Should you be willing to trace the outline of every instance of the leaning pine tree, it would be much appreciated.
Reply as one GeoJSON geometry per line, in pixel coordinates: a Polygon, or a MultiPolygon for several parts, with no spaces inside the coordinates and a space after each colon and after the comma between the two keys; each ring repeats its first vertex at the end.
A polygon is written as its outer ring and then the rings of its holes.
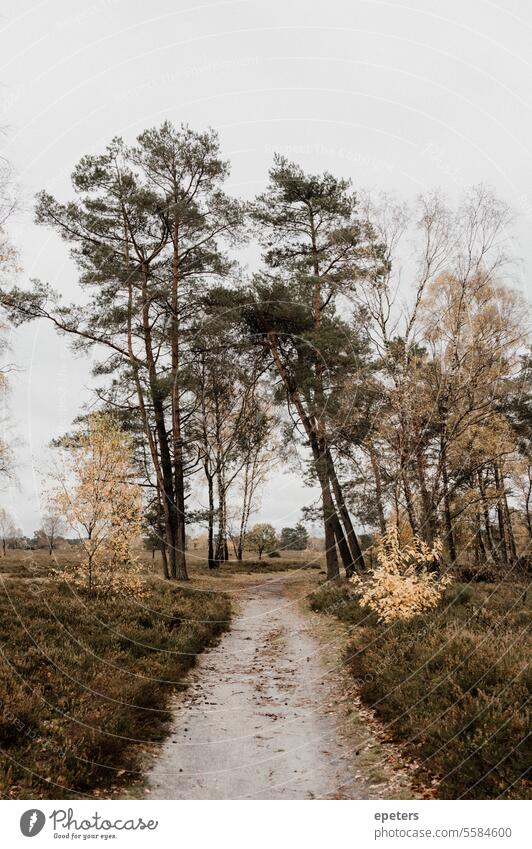
{"type": "Polygon", "coordinates": [[[296,165],[277,155],[270,173],[270,182],[265,192],[257,198],[251,210],[263,248],[266,271],[256,278],[247,312],[248,325],[263,347],[281,381],[289,409],[302,426],[311,453],[313,470],[321,491],[328,578],[335,578],[339,573],[337,546],[348,574],[364,568],[364,560],[338,475],[331,415],[337,409],[348,378],[360,368],[365,356],[365,343],[351,319],[353,297],[360,282],[370,271],[374,274],[382,253],[370,226],[357,218],[356,196],[351,192],[349,182],[329,175],[307,175],[296,165]]]}

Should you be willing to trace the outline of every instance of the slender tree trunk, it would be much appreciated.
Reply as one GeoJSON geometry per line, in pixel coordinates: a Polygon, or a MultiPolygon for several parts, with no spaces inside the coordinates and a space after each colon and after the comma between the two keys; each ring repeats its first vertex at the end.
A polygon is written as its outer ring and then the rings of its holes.
{"type": "Polygon", "coordinates": [[[159,392],[156,386],[156,372],[151,339],[151,328],[149,315],[148,280],[148,268],[143,264],[142,271],[142,322],[149,381],[150,394],[154,408],[157,406],[155,434],[151,430],[146,407],[143,387],[139,373],[139,363],[133,348],[132,316],[133,308],[133,289],[130,271],[130,261],[128,236],[129,230],[127,217],[123,207],[124,247],[124,256],[128,282],[127,343],[128,355],[135,383],[141,417],[157,479],[157,487],[159,503],[162,507],[165,518],[165,535],[163,565],[165,578],[176,577],[175,560],[175,527],[172,519],[173,489],[169,451],[163,412],[161,417],[161,407],[159,401],[159,392]],[[157,436],[162,439],[160,445],[165,446],[160,451],[157,444],[157,436]],[[171,575],[168,566],[168,552],[172,563],[171,575]]]}
{"type": "Polygon", "coordinates": [[[92,535],[89,531],[88,536],[88,546],[89,544],[88,553],[88,590],[89,594],[92,593],[93,576],[92,571],[93,571],[92,567],[93,553],[92,555],[91,543],[92,535]]]}
{"type": "Polygon", "coordinates": [[[227,533],[226,522],[226,494],[223,464],[223,460],[219,459],[217,467],[217,486],[218,508],[217,512],[218,516],[218,526],[216,544],[215,560],[217,563],[227,561],[226,553],[227,549],[226,544],[226,537],[227,533]]]}
{"type": "Polygon", "coordinates": [[[334,532],[336,541],[340,555],[347,577],[350,577],[354,574],[355,570],[351,553],[340,522],[337,515],[334,524],[334,532]]]}
{"type": "Polygon", "coordinates": [[[214,401],[215,423],[216,455],[216,472],[217,494],[218,505],[217,510],[217,521],[218,525],[216,541],[215,560],[217,565],[225,560],[226,526],[226,503],[225,470],[225,459],[223,451],[223,443],[221,434],[223,425],[219,405],[218,396],[215,386],[214,401]]]}
{"type": "MultiPolygon", "coordinates": [[[[455,564],[457,560],[457,555],[452,518],[449,488],[448,468],[447,463],[446,427],[443,423],[440,430],[440,462],[442,481],[444,518],[445,536],[450,563],[455,564]]],[[[445,422],[446,412],[444,408],[442,415],[442,421],[445,422]]]]}
{"type": "Polygon", "coordinates": [[[313,457],[321,489],[324,526],[327,576],[330,580],[339,577],[339,567],[335,541],[334,524],[334,515],[336,515],[330,489],[326,463],[321,455],[319,444],[315,429],[305,410],[299,391],[283,363],[279,353],[279,340],[273,331],[266,329],[267,336],[272,357],[278,371],[297,410],[302,423],[305,429],[313,457]]]}
{"type": "Polygon", "coordinates": [[[409,477],[409,470],[407,466],[407,462],[410,456],[409,443],[408,426],[403,415],[400,418],[400,427],[398,441],[399,466],[400,470],[400,479],[405,501],[408,519],[414,536],[419,536],[419,529],[409,477]]]}
{"type": "Polygon", "coordinates": [[[499,560],[493,538],[489,513],[489,505],[487,500],[484,481],[482,471],[478,469],[477,476],[478,484],[482,507],[486,537],[486,544],[490,555],[496,564],[499,560]]]}
{"type": "Polygon", "coordinates": [[[214,489],[213,476],[206,471],[206,474],[208,486],[208,569],[215,569],[217,564],[216,562],[214,552],[214,517],[215,513],[214,500],[214,489]]]}
{"type": "Polygon", "coordinates": [[[438,535],[437,511],[427,485],[426,478],[426,465],[422,442],[419,432],[415,439],[416,476],[417,476],[423,509],[423,516],[421,524],[421,533],[422,537],[428,545],[432,546],[438,535]]]}
{"type": "Polygon", "coordinates": [[[386,532],[386,523],[383,503],[382,490],[382,481],[380,468],[372,445],[369,449],[369,455],[375,482],[375,492],[380,531],[383,536],[386,532]]]}
{"type": "Polygon", "coordinates": [[[514,563],[517,558],[517,548],[513,529],[504,480],[504,474],[497,468],[501,489],[502,496],[501,494],[502,509],[506,534],[506,540],[511,562],[514,563]]]}
{"type": "Polygon", "coordinates": [[[179,580],[186,580],[188,576],[186,566],[186,532],[183,446],[181,430],[180,373],[180,338],[179,315],[179,226],[178,222],[174,222],[172,235],[173,249],[172,261],[171,330],[172,388],[171,390],[172,416],[173,479],[175,498],[176,526],[175,530],[176,548],[175,555],[176,575],[179,580]]]}
{"type": "Polygon", "coordinates": [[[497,515],[499,530],[500,542],[500,546],[503,563],[508,564],[511,562],[510,545],[509,546],[508,530],[504,508],[504,488],[502,484],[498,466],[495,462],[493,466],[495,487],[497,491],[497,515]]]}
{"type": "Polygon", "coordinates": [[[242,508],[237,546],[236,547],[236,557],[238,561],[243,561],[243,551],[245,538],[252,506],[252,502],[254,491],[254,478],[256,455],[252,458],[248,457],[244,470],[244,487],[242,501],[242,508]]]}
{"type": "Polygon", "coordinates": [[[330,490],[328,471],[327,470],[326,458],[322,455],[316,462],[317,472],[322,494],[322,505],[325,536],[325,543],[327,574],[327,578],[330,580],[338,579],[340,573],[336,545],[336,534],[339,533],[338,526],[339,525],[338,518],[330,490]]]}
{"type": "Polygon", "coordinates": [[[407,471],[403,468],[401,472],[401,480],[409,522],[411,526],[412,532],[415,536],[419,536],[419,531],[418,524],[413,502],[413,498],[407,471]]]}
{"type": "MultiPolygon", "coordinates": [[[[156,489],[157,497],[157,527],[159,527],[163,524],[163,520],[166,514],[165,513],[164,506],[162,502],[161,485],[159,478],[157,475],[157,485],[156,489]]],[[[170,575],[168,567],[167,546],[167,539],[161,538],[159,541],[159,548],[161,555],[163,570],[163,575],[166,580],[170,579],[170,575]]]]}
{"type": "MultiPolygon", "coordinates": [[[[330,489],[330,467],[324,418],[325,402],[323,387],[323,377],[324,365],[320,351],[317,347],[315,351],[314,374],[314,404],[313,419],[315,423],[313,430],[315,437],[314,455],[322,492],[323,513],[324,517],[327,575],[328,579],[335,579],[339,577],[339,569],[335,538],[341,534],[338,517],[330,489]]],[[[321,329],[321,281],[317,243],[317,235],[313,209],[309,203],[309,219],[312,249],[313,273],[313,301],[312,305],[314,324],[314,331],[317,337],[321,329]]]]}
{"type": "Polygon", "coordinates": [[[147,271],[144,271],[143,298],[143,331],[152,403],[159,448],[162,479],[161,492],[165,517],[166,543],[169,566],[170,576],[181,580],[187,580],[186,564],[182,558],[178,558],[178,548],[180,544],[180,537],[178,533],[177,507],[174,492],[174,479],[168,435],[165,422],[163,403],[158,382],[152,345],[151,326],[149,312],[149,301],[147,283],[147,271]]]}
{"type": "Polygon", "coordinates": [[[475,546],[477,566],[481,566],[487,560],[486,550],[482,536],[481,519],[479,511],[475,511],[475,546]]]}
{"type": "Polygon", "coordinates": [[[176,506],[177,522],[176,533],[177,541],[176,564],[176,575],[178,580],[188,580],[188,574],[186,564],[186,534],[185,511],[185,495],[184,490],[183,467],[179,460],[179,466],[177,474],[177,482],[178,486],[176,494],[176,506]]]}
{"type": "Polygon", "coordinates": [[[163,567],[163,574],[166,579],[170,578],[169,577],[168,565],[166,545],[165,546],[164,541],[160,548],[161,555],[163,567]]]}
{"type": "Polygon", "coordinates": [[[513,563],[517,558],[517,547],[515,537],[506,493],[503,493],[503,511],[505,519],[505,524],[507,532],[507,537],[511,558],[513,563]]]}
{"type": "Polygon", "coordinates": [[[400,484],[397,478],[394,481],[393,490],[393,494],[395,513],[395,523],[398,534],[400,533],[400,503],[399,494],[400,484]]]}
{"type": "Polygon", "coordinates": [[[498,546],[500,550],[501,558],[503,564],[508,565],[508,553],[506,543],[504,518],[501,504],[499,500],[496,507],[498,524],[499,530],[499,537],[498,546]]]}
{"type": "Polygon", "coordinates": [[[447,466],[446,459],[443,457],[442,468],[443,496],[444,510],[445,534],[450,562],[451,564],[455,564],[457,560],[457,553],[455,543],[454,531],[453,527],[449,491],[447,466]]]}
{"type": "Polygon", "coordinates": [[[237,540],[232,533],[229,533],[229,537],[231,542],[232,548],[233,546],[234,559],[238,560],[238,545],[237,540]]]}
{"type": "Polygon", "coordinates": [[[329,477],[332,485],[334,496],[343,527],[350,555],[350,561],[346,568],[346,572],[363,572],[365,569],[364,557],[345,502],[343,491],[339,482],[330,449],[327,446],[326,453],[329,477]]]}
{"type": "Polygon", "coordinates": [[[532,495],[532,479],[529,479],[529,481],[525,499],[525,510],[526,520],[529,537],[532,541],[532,518],[530,510],[530,506],[532,495]]]}

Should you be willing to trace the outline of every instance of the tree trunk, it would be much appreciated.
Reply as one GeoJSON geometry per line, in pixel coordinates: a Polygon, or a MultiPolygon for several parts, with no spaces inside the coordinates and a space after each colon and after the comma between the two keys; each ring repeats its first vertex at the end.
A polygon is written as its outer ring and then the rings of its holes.
{"type": "Polygon", "coordinates": [[[327,577],[330,581],[338,578],[340,573],[336,545],[336,536],[338,524],[338,518],[332,497],[330,488],[325,456],[320,456],[317,462],[317,472],[322,494],[322,507],[324,524],[326,564],[327,577]]]}
{"type": "Polygon", "coordinates": [[[186,566],[186,534],[183,447],[181,435],[180,380],[179,370],[180,366],[179,289],[179,224],[175,221],[172,236],[173,245],[172,268],[172,292],[171,303],[172,315],[171,338],[172,378],[172,422],[173,476],[176,518],[175,539],[176,543],[175,560],[176,577],[180,580],[186,580],[188,576],[186,566]]]}
{"type": "Polygon", "coordinates": [[[443,422],[440,427],[440,464],[442,480],[444,517],[445,536],[450,563],[455,564],[457,560],[457,554],[456,550],[450,500],[447,458],[446,428],[445,424],[446,408],[444,407],[441,412],[443,422]]]}
{"type": "Polygon", "coordinates": [[[147,284],[147,271],[144,271],[144,282],[142,290],[143,304],[143,331],[150,390],[160,455],[162,500],[165,517],[165,526],[166,546],[170,577],[184,580],[188,578],[184,556],[184,544],[178,557],[180,538],[178,532],[178,517],[174,489],[174,479],[169,441],[165,420],[163,402],[159,386],[153,353],[147,284]]]}
{"type": "Polygon", "coordinates": [[[419,536],[419,529],[414,507],[412,494],[406,469],[402,468],[401,473],[401,480],[409,522],[414,536],[419,536]]]}
{"type": "Polygon", "coordinates": [[[161,555],[163,567],[163,574],[166,579],[170,578],[169,577],[168,564],[166,548],[164,541],[160,548],[161,555]]]}
{"type": "Polygon", "coordinates": [[[517,549],[507,497],[504,479],[504,474],[499,471],[498,464],[495,464],[496,470],[496,484],[498,487],[497,480],[498,478],[502,493],[501,497],[502,507],[506,537],[506,541],[511,562],[514,563],[517,558],[517,549]]]}
{"type": "Polygon", "coordinates": [[[92,535],[89,531],[88,538],[89,547],[88,556],[88,589],[89,595],[92,591],[92,562],[93,556],[90,545],[91,541],[92,535]]]}
{"type": "Polygon", "coordinates": [[[409,447],[409,443],[408,426],[405,418],[402,414],[400,417],[400,425],[397,448],[398,448],[400,480],[404,496],[408,519],[414,536],[419,536],[419,527],[416,514],[408,472],[407,462],[410,458],[411,454],[409,447]]]}
{"type": "Polygon", "coordinates": [[[350,555],[349,565],[346,565],[344,556],[342,558],[346,567],[346,571],[351,575],[353,571],[360,572],[365,571],[365,566],[363,554],[346,505],[342,489],[337,476],[332,456],[329,448],[327,447],[326,452],[328,472],[341,521],[345,530],[345,537],[350,555]]]}
{"type": "Polygon", "coordinates": [[[383,536],[386,532],[386,523],[382,495],[382,481],[380,469],[375,454],[373,447],[369,447],[369,455],[374,477],[376,500],[380,531],[383,536]]]}
{"type": "Polygon", "coordinates": [[[397,478],[393,485],[393,494],[395,514],[395,522],[397,533],[399,534],[401,529],[400,526],[400,503],[399,494],[400,484],[397,478]]]}
{"type": "Polygon", "coordinates": [[[475,514],[476,532],[476,536],[477,546],[479,554],[479,558],[483,558],[485,562],[487,556],[483,538],[482,536],[481,521],[480,513],[477,511],[475,514]]]}
{"type": "Polygon", "coordinates": [[[236,558],[239,562],[243,560],[243,550],[249,519],[251,512],[254,489],[254,476],[256,454],[254,459],[247,457],[244,469],[244,487],[242,499],[242,510],[241,514],[238,541],[236,548],[236,558]]]}
{"type": "Polygon", "coordinates": [[[422,505],[423,507],[423,515],[421,525],[421,533],[422,537],[428,545],[432,546],[435,540],[438,536],[438,531],[437,510],[428,488],[426,480],[426,470],[425,459],[421,437],[418,433],[415,440],[416,472],[419,485],[422,505]]]}
{"type": "Polygon", "coordinates": [[[214,493],[213,476],[206,472],[208,487],[208,569],[214,569],[217,565],[214,553],[214,515],[215,511],[214,506],[214,493]]]}
{"type": "Polygon", "coordinates": [[[217,474],[218,518],[218,527],[216,543],[215,560],[217,564],[228,559],[226,555],[227,551],[226,507],[226,496],[224,475],[223,468],[223,459],[218,462],[217,474]]]}
{"type": "Polygon", "coordinates": [[[529,537],[532,541],[532,519],[530,511],[530,506],[532,495],[532,479],[529,479],[528,488],[526,493],[525,502],[525,510],[526,520],[529,537]]]}
{"type": "Polygon", "coordinates": [[[506,494],[505,492],[503,495],[503,511],[505,519],[505,524],[507,532],[507,539],[512,562],[517,561],[517,547],[508,502],[506,494]]]}
{"type": "MultiPolygon", "coordinates": [[[[160,539],[159,540],[159,548],[161,555],[163,570],[163,575],[166,580],[170,579],[170,575],[168,566],[167,547],[168,542],[166,538],[166,532],[165,537],[160,539]]],[[[166,515],[162,501],[161,490],[161,485],[159,479],[157,479],[157,527],[159,528],[163,523],[166,515]]]]}
{"type": "Polygon", "coordinates": [[[497,516],[499,531],[499,537],[498,546],[500,550],[501,557],[503,564],[508,565],[508,553],[506,544],[504,520],[501,503],[498,500],[496,509],[497,511],[497,516]]]}
{"type": "MultiPolygon", "coordinates": [[[[340,534],[339,522],[330,488],[328,449],[326,438],[326,428],[323,416],[325,405],[323,386],[323,377],[324,365],[320,351],[316,346],[315,350],[314,375],[314,396],[313,403],[314,409],[312,415],[314,424],[312,428],[314,439],[313,452],[322,491],[322,501],[324,521],[327,574],[329,581],[339,578],[339,568],[336,544],[336,533],[340,534]]],[[[319,334],[321,327],[321,279],[319,265],[319,256],[317,246],[317,234],[313,210],[309,204],[309,217],[313,264],[313,286],[312,305],[315,335],[319,334]]]]}
{"type": "Polygon", "coordinates": [[[457,556],[452,519],[449,491],[446,459],[444,456],[442,463],[443,500],[444,504],[444,511],[445,533],[446,541],[449,555],[450,563],[455,564],[457,560],[457,556]]]}
{"type": "Polygon", "coordinates": [[[186,534],[185,511],[185,502],[183,472],[182,467],[177,471],[177,481],[178,487],[176,495],[176,516],[177,520],[176,535],[177,542],[176,561],[176,576],[178,580],[188,580],[188,576],[186,564],[186,534]]]}
{"type": "Polygon", "coordinates": [[[489,505],[486,497],[485,486],[482,472],[480,469],[477,474],[478,483],[482,506],[486,536],[486,544],[494,563],[498,563],[499,559],[494,542],[491,527],[491,523],[489,515],[489,505]]]}
{"type": "MultiPolygon", "coordinates": [[[[163,566],[166,578],[176,578],[178,571],[176,561],[176,528],[174,495],[170,452],[164,417],[164,411],[158,385],[155,361],[153,353],[150,317],[150,301],[148,291],[149,266],[144,262],[141,269],[142,279],[142,321],[143,337],[148,373],[148,382],[155,420],[155,433],[152,432],[148,419],[143,388],[139,375],[139,365],[133,349],[132,318],[133,288],[129,271],[128,223],[124,212],[124,255],[126,267],[128,271],[128,306],[127,319],[128,355],[134,378],[142,421],[156,473],[158,499],[165,518],[165,532],[163,566]]],[[[180,571],[182,579],[187,579],[185,562],[180,571]]]]}
{"type": "Polygon", "coordinates": [[[297,410],[306,433],[312,453],[320,485],[322,496],[322,506],[324,525],[327,575],[329,579],[335,579],[339,577],[339,568],[335,541],[334,522],[335,511],[330,490],[329,481],[326,464],[322,455],[315,429],[306,412],[298,389],[280,358],[277,335],[268,329],[267,335],[272,356],[279,373],[297,410]]]}
{"type": "Polygon", "coordinates": [[[334,529],[335,537],[338,548],[347,577],[351,577],[355,571],[353,559],[340,522],[337,515],[334,524],[334,529]]]}
{"type": "Polygon", "coordinates": [[[497,491],[497,515],[499,530],[501,555],[503,563],[507,565],[510,563],[509,548],[507,544],[508,537],[508,533],[503,503],[504,490],[503,489],[497,463],[494,463],[493,466],[495,487],[497,491]]]}

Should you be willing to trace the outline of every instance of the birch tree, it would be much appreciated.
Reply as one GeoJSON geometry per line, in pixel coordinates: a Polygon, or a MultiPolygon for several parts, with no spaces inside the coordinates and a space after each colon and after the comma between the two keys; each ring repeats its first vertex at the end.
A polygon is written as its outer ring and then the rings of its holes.
{"type": "Polygon", "coordinates": [[[124,592],[136,595],[142,594],[144,585],[133,549],[141,531],[142,507],[141,493],[137,483],[130,440],[120,429],[110,415],[94,414],[88,418],[86,429],[76,437],[68,438],[60,450],[60,459],[51,475],[56,487],[51,498],[55,514],[64,516],[65,521],[77,536],[83,556],[82,562],[65,568],[65,576],[91,593],[110,595],[124,592]]]}

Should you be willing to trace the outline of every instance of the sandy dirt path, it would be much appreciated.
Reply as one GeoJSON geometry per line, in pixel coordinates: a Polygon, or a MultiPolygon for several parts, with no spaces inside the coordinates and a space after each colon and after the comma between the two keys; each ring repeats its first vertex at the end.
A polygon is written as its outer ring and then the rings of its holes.
{"type": "Polygon", "coordinates": [[[174,698],[174,718],[169,736],[145,774],[148,797],[162,799],[276,799],[371,798],[376,795],[355,765],[353,749],[338,732],[338,712],[331,709],[331,684],[316,640],[307,627],[307,620],[285,592],[285,582],[280,577],[243,590],[237,614],[231,628],[218,645],[201,656],[191,676],[189,689],[174,698]]]}

